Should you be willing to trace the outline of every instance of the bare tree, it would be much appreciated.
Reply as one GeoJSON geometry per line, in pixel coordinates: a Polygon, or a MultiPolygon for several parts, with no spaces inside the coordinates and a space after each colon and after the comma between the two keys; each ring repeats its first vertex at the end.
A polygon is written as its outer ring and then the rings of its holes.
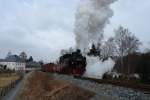
{"type": "Polygon", "coordinates": [[[116,47],[115,46],[115,42],[113,37],[110,37],[104,44],[102,47],[101,54],[103,59],[104,58],[113,57],[115,54],[116,47]]]}
{"type": "Polygon", "coordinates": [[[144,52],[146,53],[150,52],[150,42],[148,42],[148,46],[145,48],[144,52]]]}
{"type": "Polygon", "coordinates": [[[137,50],[138,50],[140,44],[141,44],[139,40],[135,35],[134,37],[134,34],[129,31],[128,28],[123,28],[122,26],[118,26],[120,27],[116,30],[115,31],[115,36],[114,38],[116,46],[116,51],[118,56],[120,57],[121,61],[121,71],[123,71],[123,57],[127,55],[136,51],[137,50]]]}
{"type": "Polygon", "coordinates": [[[149,44],[148,48],[148,52],[150,52],[150,42],[148,42],[148,46],[149,44]]]}

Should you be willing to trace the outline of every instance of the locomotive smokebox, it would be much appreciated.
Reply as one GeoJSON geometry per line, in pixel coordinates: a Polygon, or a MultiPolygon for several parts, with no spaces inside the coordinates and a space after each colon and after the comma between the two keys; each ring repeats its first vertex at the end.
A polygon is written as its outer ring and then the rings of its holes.
{"type": "Polygon", "coordinates": [[[59,61],[60,67],[64,68],[63,69],[63,72],[67,74],[73,74],[80,75],[84,74],[84,71],[85,73],[87,63],[86,62],[86,57],[84,57],[81,53],[80,49],[77,49],[76,51],[64,54],[60,57],[59,61]]]}

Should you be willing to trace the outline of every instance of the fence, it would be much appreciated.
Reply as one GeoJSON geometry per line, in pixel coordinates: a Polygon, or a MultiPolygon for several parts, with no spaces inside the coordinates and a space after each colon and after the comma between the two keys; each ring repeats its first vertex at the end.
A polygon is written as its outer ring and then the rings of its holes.
{"type": "Polygon", "coordinates": [[[7,86],[3,87],[0,87],[0,100],[13,88],[16,86],[23,77],[22,75],[19,77],[20,78],[14,81],[10,81],[12,82],[7,86]]]}

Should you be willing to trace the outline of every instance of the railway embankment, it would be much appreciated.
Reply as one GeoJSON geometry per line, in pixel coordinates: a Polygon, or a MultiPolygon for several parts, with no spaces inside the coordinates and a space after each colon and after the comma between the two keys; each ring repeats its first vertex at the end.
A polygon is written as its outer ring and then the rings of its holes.
{"type": "Polygon", "coordinates": [[[130,88],[123,87],[114,85],[106,84],[101,84],[95,81],[92,81],[87,79],[75,78],[73,76],[63,75],[57,74],[55,73],[56,74],[54,74],[54,73],[49,75],[53,75],[56,79],[63,80],[67,80],[71,82],[71,83],[88,90],[95,92],[97,94],[90,100],[104,100],[99,98],[103,96],[108,97],[112,99],[107,99],[105,100],[113,100],[113,99],[116,100],[150,100],[150,94],[145,93],[145,92],[130,88]]]}

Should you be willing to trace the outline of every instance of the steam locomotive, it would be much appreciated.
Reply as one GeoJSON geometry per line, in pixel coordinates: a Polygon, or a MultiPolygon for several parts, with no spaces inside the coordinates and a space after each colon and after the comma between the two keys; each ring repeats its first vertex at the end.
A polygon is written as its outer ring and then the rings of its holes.
{"type": "Polygon", "coordinates": [[[87,65],[86,61],[86,57],[85,57],[82,55],[80,50],[77,50],[74,52],[62,55],[59,59],[59,60],[58,64],[57,64],[52,63],[46,64],[42,67],[42,71],[47,72],[55,72],[65,74],[71,74],[79,76],[83,75],[84,71],[85,73],[86,67],[86,63],[87,65]]]}

